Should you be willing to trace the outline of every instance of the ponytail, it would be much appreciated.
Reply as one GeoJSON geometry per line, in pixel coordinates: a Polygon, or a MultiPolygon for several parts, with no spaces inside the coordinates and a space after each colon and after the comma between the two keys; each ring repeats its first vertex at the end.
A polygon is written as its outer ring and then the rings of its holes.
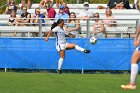
{"type": "Polygon", "coordinates": [[[61,24],[60,23],[65,21],[62,19],[58,19],[58,21],[53,23],[51,27],[51,30],[57,26],[59,25],[57,24],[61,24]]]}
{"type": "Polygon", "coordinates": [[[58,24],[55,22],[54,22],[51,27],[51,30],[57,26],[58,24]]]}

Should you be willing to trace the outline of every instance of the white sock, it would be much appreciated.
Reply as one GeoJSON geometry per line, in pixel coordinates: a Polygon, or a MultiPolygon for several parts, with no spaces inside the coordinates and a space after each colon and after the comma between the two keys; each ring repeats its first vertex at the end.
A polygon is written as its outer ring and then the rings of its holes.
{"type": "Polygon", "coordinates": [[[75,47],[76,50],[80,51],[84,51],[86,49],[82,49],[84,48],[78,46],[77,44],[75,47]]]}
{"type": "Polygon", "coordinates": [[[62,58],[60,58],[58,62],[58,70],[61,70],[63,62],[64,59],[62,58]]]}
{"type": "Polygon", "coordinates": [[[135,84],[136,84],[136,80],[138,72],[138,64],[131,64],[131,70],[130,83],[135,84]]]}

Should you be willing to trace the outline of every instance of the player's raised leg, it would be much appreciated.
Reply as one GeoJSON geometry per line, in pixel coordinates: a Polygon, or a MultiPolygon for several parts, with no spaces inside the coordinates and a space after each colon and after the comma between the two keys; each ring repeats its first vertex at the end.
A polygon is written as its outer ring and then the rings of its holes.
{"type": "Polygon", "coordinates": [[[86,53],[90,53],[90,50],[87,50],[75,44],[69,44],[71,43],[67,44],[66,49],[73,49],[74,48],[79,51],[86,53]]]}

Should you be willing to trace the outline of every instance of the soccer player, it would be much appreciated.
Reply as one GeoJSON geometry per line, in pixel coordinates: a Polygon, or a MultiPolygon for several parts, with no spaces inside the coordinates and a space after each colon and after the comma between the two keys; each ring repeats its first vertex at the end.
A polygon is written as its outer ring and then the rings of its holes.
{"type": "Polygon", "coordinates": [[[61,70],[62,66],[65,56],[65,50],[67,49],[71,49],[75,48],[76,50],[81,51],[85,53],[90,53],[90,50],[87,50],[83,48],[78,46],[78,45],[70,43],[67,42],[65,36],[66,35],[70,36],[70,37],[74,38],[75,36],[66,31],[63,27],[64,25],[64,20],[62,19],[60,19],[56,22],[58,23],[54,23],[51,28],[51,30],[47,35],[47,37],[45,37],[45,41],[48,41],[49,38],[52,33],[55,32],[56,36],[56,48],[59,53],[60,57],[59,61],[58,62],[58,71],[57,69],[58,74],[61,74],[61,70]]]}
{"type": "Polygon", "coordinates": [[[136,48],[132,56],[131,61],[131,70],[130,83],[126,85],[121,85],[121,88],[126,89],[136,89],[136,80],[138,72],[138,63],[140,60],[140,23],[139,26],[137,28],[136,35],[134,41],[134,45],[136,48]]]}

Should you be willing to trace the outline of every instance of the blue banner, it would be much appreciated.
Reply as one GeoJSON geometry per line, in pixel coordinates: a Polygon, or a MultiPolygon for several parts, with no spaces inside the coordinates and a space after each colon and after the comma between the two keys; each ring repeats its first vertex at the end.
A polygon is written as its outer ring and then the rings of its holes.
{"type": "MultiPolygon", "coordinates": [[[[89,39],[90,38],[78,38],[72,39],[68,38],[67,40],[69,43],[73,43],[77,44],[82,47],[91,50],[91,53],[87,54],[78,51],[74,49],[70,50],[66,50],[66,54],[63,66],[62,68],[65,69],[74,69],[81,70],[79,69],[88,70],[130,70],[130,60],[133,52],[135,48],[133,45],[133,39],[114,38],[98,39],[96,44],[90,44],[89,39]]],[[[59,55],[55,47],[55,38],[50,38],[48,42],[45,42],[43,38],[0,38],[0,68],[22,68],[41,69],[57,69],[58,59],[59,61],[59,55]]]]}

